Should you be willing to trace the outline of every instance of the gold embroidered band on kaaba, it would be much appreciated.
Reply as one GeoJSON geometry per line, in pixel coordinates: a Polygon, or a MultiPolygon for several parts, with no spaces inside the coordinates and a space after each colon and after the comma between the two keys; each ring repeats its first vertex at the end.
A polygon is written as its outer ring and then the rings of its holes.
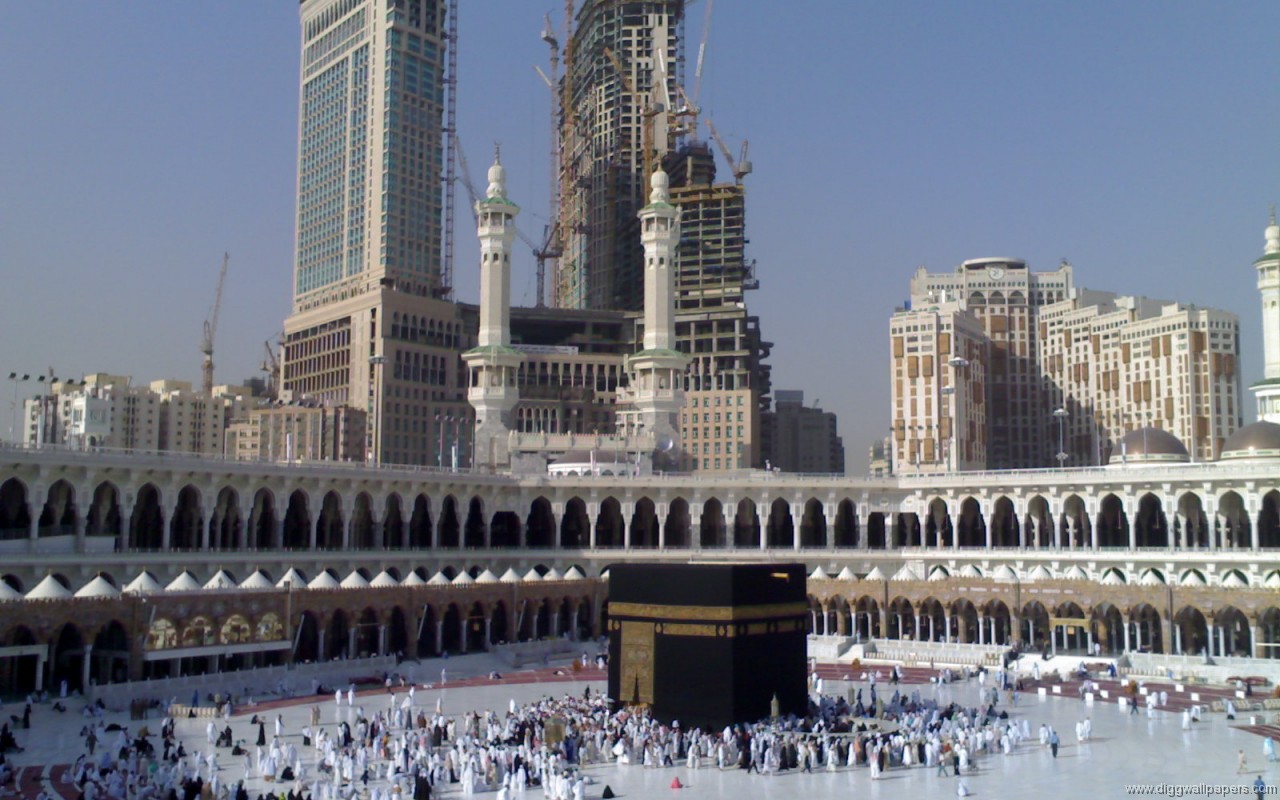
{"type": "Polygon", "coordinates": [[[608,616],[616,618],[638,618],[648,620],[695,620],[701,622],[738,622],[808,615],[809,606],[802,602],[741,606],[702,606],[613,602],[607,608],[608,616]]]}

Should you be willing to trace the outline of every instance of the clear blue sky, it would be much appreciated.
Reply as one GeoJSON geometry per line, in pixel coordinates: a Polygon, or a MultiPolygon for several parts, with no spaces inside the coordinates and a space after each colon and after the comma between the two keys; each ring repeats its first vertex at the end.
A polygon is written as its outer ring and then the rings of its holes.
{"type": "MultiPolygon", "coordinates": [[[[773,347],[774,388],[798,388],[838,414],[851,468],[861,470],[868,442],[888,431],[887,321],[917,265],[944,271],[969,258],[1009,254],[1046,270],[1068,257],[1081,286],[1188,301],[1240,314],[1246,385],[1261,374],[1259,302],[1251,262],[1261,251],[1268,207],[1280,194],[1280,2],[900,2],[719,0],[710,34],[701,101],[728,139],[750,139],[748,228],[762,286],[749,301],[773,347]]],[[[7,2],[0,37],[0,244],[4,305],[0,318],[0,372],[111,373],[199,380],[199,339],[224,249],[233,254],[217,343],[217,379],[230,383],[257,373],[263,342],[280,331],[290,298],[296,165],[298,5],[290,0],[163,4],[120,0],[53,11],[48,4],[7,2]]],[[[459,127],[477,183],[499,139],[524,230],[537,236],[547,215],[548,92],[532,68],[547,63],[547,47],[537,38],[547,10],[560,26],[556,0],[462,0],[459,127]]],[[[459,216],[458,297],[474,302],[478,283],[473,229],[464,209],[459,216]]],[[[520,304],[533,300],[533,258],[519,249],[512,293],[520,304]]],[[[704,6],[691,7],[688,54],[694,55],[704,6]]]]}

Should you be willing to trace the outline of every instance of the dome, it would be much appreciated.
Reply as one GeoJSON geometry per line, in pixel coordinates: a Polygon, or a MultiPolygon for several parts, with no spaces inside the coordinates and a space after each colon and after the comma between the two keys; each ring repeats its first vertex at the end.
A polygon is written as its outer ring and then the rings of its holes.
{"type": "Polygon", "coordinates": [[[427,582],[415,571],[411,571],[404,579],[401,583],[402,586],[413,587],[427,585],[427,582]]]}
{"type": "Polygon", "coordinates": [[[1181,586],[1206,586],[1207,582],[1204,576],[1199,570],[1193,569],[1188,569],[1183,574],[1179,582],[1181,586]]]}
{"type": "Polygon", "coordinates": [[[610,572],[609,569],[606,568],[599,576],[601,580],[608,581],[610,572]]]}
{"type": "Polygon", "coordinates": [[[1264,587],[1270,589],[1280,589],[1280,570],[1272,570],[1267,576],[1264,582],[1264,587]]]}
{"type": "Polygon", "coordinates": [[[272,589],[273,585],[268,577],[260,570],[255,570],[250,576],[240,583],[240,588],[248,590],[261,590],[272,589]]]}
{"type": "Polygon", "coordinates": [[[1165,585],[1165,580],[1161,572],[1155,569],[1146,569],[1143,573],[1139,581],[1139,585],[1148,586],[1165,585]]]}
{"type": "Polygon", "coordinates": [[[534,568],[531,568],[523,577],[523,581],[539,581],[543,580],[543,576],[534,568]]]}
{"type": "Polygon", "coordinates": [[[505,583],[518,583],[520,580],[520,576],[513,568],[509,567],[499,579],[500,582],[505,583]]]}
{"type": "Polygon", "coordinates": [[[821,566],[816,567],[812,573],[808,576],[810,580],[830,580],[829,576],[821,566]]]}
{"type": "Polygon", "coordinates": [[[390,587],[395,587],[400,585],[396,578],[383,569],[368,585],[379,588],[390,587]]]}
{"type": "Polygon", "coordinates": [[[928,581],[937,581],[946,580],[951,577],[946,567],[938,565],[934,567],[930,572],[928,576],[928,581]]]}
{"type": "Polygon", "coordinates": [[[275,584],[277,588],[302,588],[307,586],[307,581],[304,575],[296,569],[291,567],[285,575],[275,584]]]}
{"type": "Polygon", "coordinates": [[[564,580],[580,580],[585,579],[585,574],[575,566],[571,566],[564,576],[564,580]]]}
{"type": "Polygon", "coordinates": [[[560,581],[564,579],[557,569],[553,567],[543,576],[543,581],[560,581]]]}
{"type": "Polygon", "coordinates": [[[203,588],[210,590],[220,590],[237,588],[238,584],[230,574],[224,570],[220,569],[209,581],[204,584],[203,588]]]}
{"type": "Polygon", "coordinates": [[[893,581],[906,581],[919,580],[920,578],[909,565],[903,565],[894,575],[892,578],[893,581]]]}
{"type": "Polygon", "coordinates": [[[306,587],[310,589],[336,589],[340,587],[339,583],[331,573],[326,570],[319,573],[306,587]]]}
{"type": "Polygon", "coordinates": [[[476,583],[485,584],[495,583],[499,582],[498,576],[496,576],[490,569],[485,569],[475,580],[476,583]]]}
{"type": "Polygon", "coordinates": [[[63,599],[72,597],[72,593],[56,578],[50,573],[35,587],[24,596],[28,600],[44,600],[63,599]]]}
{"type": "Polygon", "coordinates": [[[983,577],[983,573],[980,568],[972,564],[965,564],[960,571],[960,576],[968,578],[979,578],[983,577]]]}
{"type": "Polygon", "coordinates": [[[427,585],[436,586],[450,584],[450,579],[441,572],[437,571],[427,582],[427,585]]]}
{"type": "Polygon", "coordinates": [[[878,566],[876,566],[865,576],[864,580],[878,580],[882,581],[885,580],[885,576],[878,566]]]}
{"type": "Polygon", "coordinates": [[[22,594],[12,587],[7,582],[0,580],[0,602],[17,600],[22,598],[22,594]]]}
{"type": "Polygon", "coordinates": [[[1237,570],[1229,570],[1221,579],[1220,583],[1223,588],[1247,588],[1249,585],[1248,580],[1237,570]]]}
{"type": "Polygon", "coordinates": [[[1088,580],[1088,575],[1084,569],[1077,565],[1073,565],[1067,569],[1064,575],[1065,578],[1071,580],[1088,580]]]}
{"type": "Polygon", "coordinates": [[[1049,569],[1042,565],[1038,565],[1032,569],[1027,578],[1032,581],[1051,580],[1054,578],[1053,573],[1049,569]]]}
{"type": "Polygon", "coordinates": [[[477,581],[466,571],[461,571],[452,581],[452,585],[466,585],[473,584],[477,581]]]}
{"type": "Polygon", "coordinates": [[[994,572],[993,576],[996,581],[1006,582],[1013,581],[1017,581],[1017,572],[1007,565],[1000,565],[994,572]]]}
{"type": "Polygon", "coordinates": [[[840,572],[836,577],[837,580],[846,581],[856,581],[857,577],[847,565],[840,572]]]}
{"type": "Polygon", "coordinates": [[[1223,446],[1220,458],[1224,460],[1245,459],[1265,459],[1280,458],[1280,424],[1261,420],[1240,428],[1229,437],[1223,446]]]}
{"type": "Polygon", "coordinates": [[[164,587],[150,572],[144,570],[125,586],[123,591],[126,593],[137,594],[147,594],[162,591],[164,587]]]}
{"type": "Polygon", "coordinates": [[[112,598],[120,596],[121,592],[105,578],[100,574],[91,581],[76,592],[74,596],[78,598],[112,598]]]}
{"type": "Polygon", "coordinates": [[[1190,460],[1189,453],[1181,441],[1170,433],[1156,427],[1145,427],[1127,433],[1113,448],[1109,461],[1110,466],[1128,463],[1184,463],[1190,460]]]}
{"type": "Polygon", "coordinates": [[[176,578],[164,587],[166,592],[190,591],[197,591],[202,588],[189,571],[184,571],[176,578]]]}
{"type": "Polygon", "coordinates": [[[1123,573],[1119,569],[1111,568],[1105,571],[1100,582],[1104,585],[1125,585],[1127,581],[1123,573]]]}

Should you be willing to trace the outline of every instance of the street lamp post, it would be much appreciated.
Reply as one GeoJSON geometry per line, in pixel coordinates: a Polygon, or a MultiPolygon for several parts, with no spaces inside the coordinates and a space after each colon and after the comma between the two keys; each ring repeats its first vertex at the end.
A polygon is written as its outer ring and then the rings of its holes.
{"type": "Polygon", "coordinates": [[[446,415],[436,414],[434,418],[437,426],[439,436],[439,440],[437,456],[437,466],[441,467],[445,466],[444,458],[445,446],[445,431],[447,424],[453,421],[452,415],[446,415]]]}
{"type": "Polygon", "coordinates": [[[1063,407],[1059,407],[1052,412],[1054,417],[1058,418],[1059,428],[1059,448],[1056,457],[1059,463],[1059,469],[1064,468],[1069,455],[1065,450],[1065,440],[1064,436],[1065,424],[1065,419],[1069,416],[1069,412],[1063,407]]]}
{"type": "Polygon", "coordinates": [[[373,425],[371,455],[371,461],[375,467],[381,464],[381,446],[382,426],[381,422],[382,410],[381,387],[382,389],[381,371],[387,360],[385,355],[375,355],[368,358],[373,374],[374,385],[373,400],[373,425]]]}

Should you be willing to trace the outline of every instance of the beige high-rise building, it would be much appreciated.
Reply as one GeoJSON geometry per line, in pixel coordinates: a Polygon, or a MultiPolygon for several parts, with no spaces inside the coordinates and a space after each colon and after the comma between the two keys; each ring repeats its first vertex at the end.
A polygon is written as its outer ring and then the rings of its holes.
{"type": "Polygon", "coordinates": [[[302,31],[297,228],[292,312],[285,322],[281,396],[331,406],[350,405],[368,412],[371,430],[366,457],[382,463],[435,464],[438,454],[432,443],[441,418],[470,418],[459,352],[474,343],[466,341],[457,308],[445,300],[449,290],[441,274],[442,242],[443,82],[446,56],[445,0],[407,0],[390,9],[375,0],[303,0],[300,9],[302,31]]]}

